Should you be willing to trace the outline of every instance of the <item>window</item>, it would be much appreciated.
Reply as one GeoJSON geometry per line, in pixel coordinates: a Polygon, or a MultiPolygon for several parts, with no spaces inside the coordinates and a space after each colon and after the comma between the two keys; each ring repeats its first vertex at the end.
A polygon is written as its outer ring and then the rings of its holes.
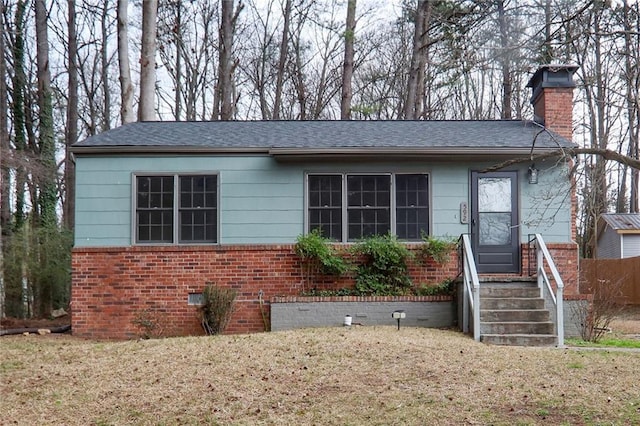
{"type": "Polygon", "coordinates": [[[348,240],[352,241],[373,235],[385,235],[391,230],[391,202],[390,198],[391,184],[391,176],[379,175],[369,175],[363,176],[356,175],[347,177],[347,191],[348,205],[347,209],[348,223],[348,240]]]}
{"type": "Polygon", "coordinates": [[[342,240],[342,176],[338,175],[315,175],[309,177],[308,182],[309,228],[314,229],[319,228],[324,236],[336,240],[342,240]]]}
{"type": "Polygon", "coordinates": [[[395,234],[401,239],[411,241],[420,240],[422,233],[429,233],[429,207],[428,174],[309,174],[307,181],[308,230],[320,229],[324,236],[337,241],[353,241],[373,235],[383,235],[390,232],[395,234]]]}
{"type": "Polygon", "coordinates": [[[136,224],[136,243],[217,243],[217,175],[174,175],[172,176],[136,176],[136,224]],[[176,192],[173,188],[180,188],[176,192]]]}
{"type": "Polygon", "coordinates": [[[426,175],[420,175],[398,174],[395,179],[396,185],[396,233],[398,238],[406,240],[419,240],[423,233],[428,234],[429,211],[428,194],[428,181],[426,175]]]}

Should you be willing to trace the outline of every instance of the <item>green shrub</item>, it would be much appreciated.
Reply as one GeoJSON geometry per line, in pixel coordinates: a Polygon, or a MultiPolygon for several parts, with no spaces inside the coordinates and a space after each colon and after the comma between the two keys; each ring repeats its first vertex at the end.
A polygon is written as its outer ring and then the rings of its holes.
{"type": "Polygon", "coordinates": [[[441,238],[428,235],[422,235],[423,244],[421,250],[424,257],[433,259],[437,264],[446,264],[450,259],[452,251],[456,248],[456,241],[451,238],[441,238]]]}
{"type": "Polygon", "coordinates": [[[201,323],[205,331],[208,335],[214,335],[222,333],[226,327],[232,314],[235,300],[237,294],[235,289],[219,287],[208,282],[203,291],[202,296],[203,300],[202,305],[199,310],[201,323]]]}
{"type": "Polygon", "coordinates": [[[349,270],[349,265],[335,250],[332,245],[330,240],[322,236],[319,229],[316,229],[307,234],[298,236],[295,248],[295,252],[301,259],[302,272],[308,287],[310,288],[317,275],[328,275],[341,276],[349,270]]]}
{"type": "Polygon", "coordinates": [[[392,235],[373,236],[363,240],[353,247],[353,254],[363,258],[363,263],[357,266],[356,288],[360,294],[367,295],[373,294],[380,295],[391,295],[406,294],[410,289],[412,285],[408,272],[407,262],[412,256],[411,252],[392,235]]]}

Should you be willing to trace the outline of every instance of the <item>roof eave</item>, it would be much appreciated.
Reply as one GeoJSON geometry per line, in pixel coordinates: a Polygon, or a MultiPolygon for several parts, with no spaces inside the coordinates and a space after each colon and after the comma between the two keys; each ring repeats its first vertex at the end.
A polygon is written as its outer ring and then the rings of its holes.
{"type": "Polygon", "coordinates": [[[119,154],[214,154],[269,154],[269,148],[259,148],[213,147],[187,146],[115,146],[111,145],[107,146],[72,146],[70,150],[74,155],[91,154],[91,155],[104,154],[108,154],[112,155],[119,154]]]}
{"type": "MultiPolygon", "coordinates": [[[[468,147],[458,148],[446,147],[428,148],[424,147],[416,148],[391,147],[387,148],[365,147],[367,148],[271,148],[268,153],[280,161],[324,160],[357,158],[362,159],[368,158],[377,159],[436,159],[440,160],[493,159],[499,158],[504,159],[520,156],[528,156],[532,153],[530,148],[500,148],[490,147],[476,148],[468,147]]],[[[536,155],[554,152],[558,149],[538,149],[533,150],[536,155]]]]}
{"type": "MultiPolygon", "coordinates": [[[[160,155],[183,154],[200,154],[243,155],[250,154],[269,155],[280,160],[329,159],[360,158],[439,158],[444,159],[454,157],[459,160],[465,158],[505,158],[517,156],[531,155],[531,147],[506,148],[486,147],[329,147],[325,148],[307,147],[284,148],[254,147],[241,148],[235,147],[168,146],[117,146],[111,145],[95,146],[72,146],[70,151],[75,155],[160,155]]],[[[538,155],[552,153],[562,148],[535,148],[533,152],[538,155]]]]}

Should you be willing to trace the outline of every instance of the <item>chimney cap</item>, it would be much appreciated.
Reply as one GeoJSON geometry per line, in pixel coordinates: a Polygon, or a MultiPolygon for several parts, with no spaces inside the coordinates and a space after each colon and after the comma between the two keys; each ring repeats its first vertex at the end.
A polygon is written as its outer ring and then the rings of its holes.
{"type": "Polygon", "coordinates": [[[546,64],[539,67],[530,79],[526,87],[536,88],[537,86],[544,87],[575,87],[575,83],[573,81],[573,74],[579,67],[573,64],[546,64]]]}
{"type": "Polygon", "coordinates": [[[541,95],[544,88],[575,88],[576,86],[573,80],[573,74],[579,67],[573,64],[548,64],[540,66],[530,79],[526,87],[532,88],[531,104],[535,104],[539,96],[541,95]]]}

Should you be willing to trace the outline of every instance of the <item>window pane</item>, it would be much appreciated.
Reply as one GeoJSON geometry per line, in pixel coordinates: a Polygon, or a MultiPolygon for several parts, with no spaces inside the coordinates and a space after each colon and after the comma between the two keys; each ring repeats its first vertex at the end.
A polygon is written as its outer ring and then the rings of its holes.
{"type": "Polygon", "coordinates": [[[204,207],[204,194],[202,193],[195,193],[193,194],[192,207],[204,207]]]}
{"type": "Polygon", "coordinates": [[[510,212],[512,208],[511,205],[511,178],[478,178],[478,212],[510,212]]]}
{"type": "Polygon", "coordinates": [[[479,227],[479,243],[482,245],[506,245],[511,243],[511,212],[507,213],[478,213],[479,227]]]}

